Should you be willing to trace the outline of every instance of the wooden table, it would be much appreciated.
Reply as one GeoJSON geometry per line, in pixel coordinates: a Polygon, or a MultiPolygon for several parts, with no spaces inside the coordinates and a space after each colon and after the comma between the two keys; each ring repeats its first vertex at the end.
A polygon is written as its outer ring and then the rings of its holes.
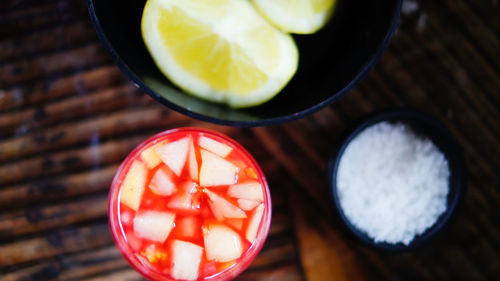
{"type": "Polygon", "coordinates": [[[196,126],[214,129],[233,137],[247,148],[261,164],[271,185],[273,200],[273,220],[269,238],[257,259],[238,279],[249,280],[500,280],[500,82],[500,10],[498,1],[448,0],[438,1],[426,0],[406,0],[399,29],[390,47],[379,63],[359,85],[340,101],[306,118],[278,126],[244,129],[212,125],[186,117],[164,107],[133,86],[110,60],[91,25],[84,1],[54,0],[2,0],[0,16],[0,280],[133,280],[142,279],[127,264],[114,245],[108,229],[106,213],[107,194],[111,179],[119,163],[133,147],[153,133],[177,126],[196,126]],[[380,253],[367,248],[347,235],[337,217],[329,211],[324,170],[330,154],[348,128],[369,112],[397,106],[411,107],[438,118],[451,130],[465,150],[468,172],[468,191],[455,220],[439,238],[413,252],[396,254],[380,253]]]}

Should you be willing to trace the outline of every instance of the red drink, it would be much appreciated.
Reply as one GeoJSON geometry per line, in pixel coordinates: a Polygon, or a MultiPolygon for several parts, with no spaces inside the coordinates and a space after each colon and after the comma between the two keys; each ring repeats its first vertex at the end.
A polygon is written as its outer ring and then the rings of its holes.
{"type": "Polygon", "coordinates": [[[149,279],[154,280],[231,280],[249,266],[262,247],[269,230],[271,215],[271,200],[267,182],[259,166],[247,151],[232,139],[215,132],[196,128],[182,128],[163,132],[148,139],[132,151],[122,164],[116,174],[111,187],[109,199],[109,222],[115,242],[123,255],[136,270],[149,279]]]}

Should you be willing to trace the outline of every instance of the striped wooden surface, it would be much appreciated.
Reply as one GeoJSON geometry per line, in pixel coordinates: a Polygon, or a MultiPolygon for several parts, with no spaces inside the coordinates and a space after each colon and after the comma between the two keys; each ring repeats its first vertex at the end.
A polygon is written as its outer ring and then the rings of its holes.
{"type": "Polygon", "coordinates": [[[449,0],[406,0],[399,30],[381,61],[358,86],[339,102],[303,119],[279,126],[245,129],[218,126],[191,119],[165,108],[134,87],[112,63],[97,38],[89,20],[84,1],[50,0],[5,0],[0,5],[0,280],[141,280],[140,276],[129,267],[114,246],[106,221],[106,198],[111,179],[119,163],[133,147],[153,133],[177,126],[196,126],[214,129],[233,137],[247,148],[261,164],[271,185],[273,201],[273,220],[270,235],[260,255],[238,280],[500,280],[500,177],[500,40],[499,1],[449,0]],[[338,219],[329,210],[325,180],[325,171],[329,155],[347,129],[367,113],[397,106],[409,106],[438,118],[451,130],[465,150],[468,169],[468,192],[455,220],[446,232],[426,246],[410,253],[388,254],[367,249],[345,234],[338,219]]]}

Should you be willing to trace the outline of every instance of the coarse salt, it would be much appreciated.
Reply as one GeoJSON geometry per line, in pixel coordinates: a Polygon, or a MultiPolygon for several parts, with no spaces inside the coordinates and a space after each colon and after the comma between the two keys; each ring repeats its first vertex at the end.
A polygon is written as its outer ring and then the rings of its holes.
{"type": "Polygon", "coordinates": [[[433,225],[441,214],[446,210],[449,180],[449,169],[447,161],[443,154],[432,142],[417,135],[407,126],[401,123],[393,124],[385,121],[371,126],[361,132],[348,144],[341,157],[337,173],[337,187],[340,204],[344,213],[351,223],[370,237],[376,242],[384,242],[393,244],[400,243],[407,245],[417,236],[433,225]]]}

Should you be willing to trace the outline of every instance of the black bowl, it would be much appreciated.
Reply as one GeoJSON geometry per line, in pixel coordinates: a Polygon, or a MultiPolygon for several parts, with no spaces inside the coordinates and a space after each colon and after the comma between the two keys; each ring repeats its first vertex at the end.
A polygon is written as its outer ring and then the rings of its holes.
{"type": "Polygon", "coordinates": [[[204,101],[188,95],[168,81],[157,68],[145,47],[140,30],[140,23],[145,0],[110,0],[104,1],[86,0],[92,21],[99,37],[115,62],[128,77],[156,100],[177,111],[198,119],[219,124],[237,126],[259,126],[275,124],[296,119],[313,112],[333,102],[347,92],[362,79],[387,47],[396,28],[400,13],[402,0],[373,1],[365,0],[339,0],[332,20],[318,33],[311,35],[294,35],[300,54],[298,71],[286,87],[272,100],[260,106],[244,109],[233,109],[223,105],[204,101]]]}
{"type": "Polygon", "coordinates": [[[412,110],[402,109],[395,109],[373,114],[361,121],[347,136],[330,160],[328,170],[328,180],[329,188],[332,193],[333,204],[337,212],[351,234],[352,234],[366,245],[376,249],[388,251],[402,251],[417,248],[425,243],[442,231],[449,222],[456,210],[465,193],[465,182],[466,172],[463,152],[459,144],[447,128],[438,121],[426,115],[412,110]],[[402,123],[412,128],[415,133],[431,140],[439,149],[447,159],[450,172],[449,185],[449,192],[447,198],[447,209],[437,220],[434,224],[423,233],[417,236],[407,245],[402,243],[394,244],[382,242],[376,242],[372,239],[364,232],[353,225],[345,215],[339,201],[336,184],[336,180],[339,163],[344,151],[353,139],[365,129],[375,124],[384,121],[395,123],[402,123]]]}

